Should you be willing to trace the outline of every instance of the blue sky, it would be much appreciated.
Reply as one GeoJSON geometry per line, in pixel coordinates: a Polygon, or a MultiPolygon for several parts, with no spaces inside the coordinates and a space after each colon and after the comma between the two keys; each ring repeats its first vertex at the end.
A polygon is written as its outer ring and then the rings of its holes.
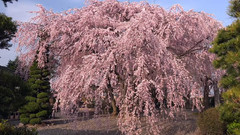
{"type": "MultiPolygon", "coordinates": [[[[30,11],[37,11],[38,9],[35,4],[42,4],[45,8],[50,9],[51,9],[55,12],[60,12],[66,10],[70,8],[80,8],[84,6],[84,0],[20,0],[17,2],[12,3],[14,4],[8,4],[8,7],[4,7],[4,5],[1,0],[0,1],[0,11],[13,18],[13,20],[24,21],[28,21],[33,15],[27,12],[30,11]]],[[[196,11],[203,11],[207,13],[213,14],[215,17],[215,19],[219,20],[225,26],[226,26],[232,23],[232,18],[227,15],[226,10],[227,12],[228,2],[230,0],[144,0],[152,4],[156,4],[167,9],[169,9],[172,5],[177,4],[179,4],[186,10],[194,9],[196,11]]],[[[11,51],[4,50],[0,50],[0,65],[5,66],[8,62],[10,60],[14,60],[17,55],[15,51],[16,47],[16,45],[15,45],[9,50],[11,51]]],[[[131,2],[141,1],[139,0],[128,0],[131,2]]],[[[121,1],[128,1],[126,0],[118,0],[121,1]]]]}

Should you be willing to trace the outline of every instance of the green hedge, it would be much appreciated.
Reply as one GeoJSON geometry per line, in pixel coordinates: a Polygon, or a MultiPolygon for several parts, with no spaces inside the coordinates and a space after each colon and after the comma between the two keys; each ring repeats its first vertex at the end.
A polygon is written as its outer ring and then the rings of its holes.
{"type": "Polygon", "coordinates": [[[200,130],[203,135],[223,135],[224,133],[224,128],[225,130],[223,122],[220,120],[220,116],[219,112],[217,108],[211,108],[207,110],[199,115],[197,122],[198,126],[200,130]]]}

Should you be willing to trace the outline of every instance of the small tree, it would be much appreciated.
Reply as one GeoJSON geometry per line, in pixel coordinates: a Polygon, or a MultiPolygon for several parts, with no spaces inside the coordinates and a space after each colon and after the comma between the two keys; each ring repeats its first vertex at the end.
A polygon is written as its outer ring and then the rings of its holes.
{"type": "Polygon", "coordinates": [[[25,124],[29,123],[32,124],[36,124],[41,123],[41,120],[47,118],[51,113],[51,107],[49,103],[50,91],[49,75],[50,75],[47,69],[40,69],[37,64],[37,61],[34,61],[30,69],[30,77],[28,80],[28,82],[30,86],[33,91],[32,96],[25,97],[28,102],[20,111],[22,113],[20,118],[21,122],[25,124]]]}

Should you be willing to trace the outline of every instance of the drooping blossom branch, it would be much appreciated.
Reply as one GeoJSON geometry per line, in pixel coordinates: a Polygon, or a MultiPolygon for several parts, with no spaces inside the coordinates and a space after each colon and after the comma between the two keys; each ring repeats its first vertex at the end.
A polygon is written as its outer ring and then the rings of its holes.
{"type": "MultiPolygon", "coordinates": [[[[222,25],[206,13],[190,11],[184,11],[180,5],[175,5],[169,10],[143,2],[137,3],[120,2],[113,0],[107,0],[103,1],[90,1],[90,4],[80,9],[73,9],[60,13],[56,13],[46,10],[39,4],[40,11],[34,12],[38,15],[30,22],[21,24],[18,31],[16,41],[18,42],[20,51],[22,49],[20,57],[23,64],[29,65],[37,54],[39,66],[44,68],[46,61],[46,51],[50,58],[48,63],[54,72],[54,77],[51,81],[51,86],[56,94],[56,101],[60,101],[59,106],[63,112],[72,113],[76,113],[78,109],[78,102],[84,97],[95,102],[96,115],[102,110],[104,106],[108,107],[114,104],[119,110],[119,127],[122,132],[128,134],[141,134],[141,117],[146,117],[149,124],[148,133],[155,134],[159,134],[161,127],[156,124],[163,115],[173,117],[175,113],[185,106],[185,98],[189,99],[189,95],[196,95],[200,93],[200,88],[203,87],[200,79],[205,76],[215,77],[216,80],[221,73],[217,71],[211,66],[211,62],[214,56],[207,51],[213,38],[222,25]],[[40,34],[47,34],[44,38],[40,34]],[[180,54],[181,58],[175,55],[180,54]],[[48,52],[45,48],[49,48],[48,52]]],[[[196,96],[193,100],[194,105],[199,108],[201,104],[196,96]]]]}

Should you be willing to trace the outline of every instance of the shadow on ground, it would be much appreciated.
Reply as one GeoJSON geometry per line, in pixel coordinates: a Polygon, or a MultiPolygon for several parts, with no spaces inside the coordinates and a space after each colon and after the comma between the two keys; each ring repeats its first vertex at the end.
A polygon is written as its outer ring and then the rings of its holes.
{"type": "Polygon", "coordinates": [[[99,131],[83,130],[76,130],[66,129],[62,129],[56,128],[58,129],[48,129],[42,130],[38,132],[39,134],[40,135],[120,135],[122,134],[118,131],[117,130],[113,131],[99,131]]]}

